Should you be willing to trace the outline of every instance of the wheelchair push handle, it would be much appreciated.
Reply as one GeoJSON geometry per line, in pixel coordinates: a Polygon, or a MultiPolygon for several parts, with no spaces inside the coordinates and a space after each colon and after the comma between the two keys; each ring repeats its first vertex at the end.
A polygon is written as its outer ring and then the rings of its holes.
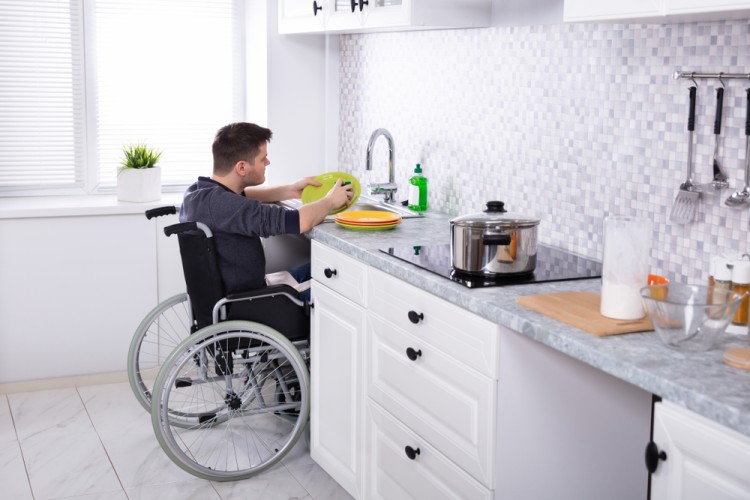
{"type": "Polygon", "coordinates": [[[176,214],[177,211],[175,206],[166,206],[150,209],[145,212],[146,218],[150,220],[152,218],[161,216],[168,215],[176,214]]]}
{"type": "Polygon", "coordinates": [[[164,228],[164,232],[166,236],[170,236],[174,234],[177,234],[188,231],[200,230],[207,236],[205,237],[211,238],[213,235],[211,231],[205,224],[198,222],[191,221],[189,222],[179,223],[168,226],[164,228]]]}

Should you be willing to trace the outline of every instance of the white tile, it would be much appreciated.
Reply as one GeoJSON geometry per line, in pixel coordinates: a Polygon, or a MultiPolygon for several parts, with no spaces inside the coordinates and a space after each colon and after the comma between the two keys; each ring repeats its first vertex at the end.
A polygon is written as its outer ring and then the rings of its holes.
{"type": "Polygon", "coordinates": [[[19,500],[33,499],[21,452],[18,442],[14,440],[0,441],[0,482],[3,498],[19,500]]]}
{"type": "Polygon", "coordinates": [[[54,390],[9,395],[8,399],[18,434],[32,490],[36,500],[43,500],[71,496],[119,491],[121,487],[98,436],[92,426],[82,402],[75,389],[54,390]]]}
{"type": "Polygon", "coordinates": [[[245,480],[233,482],[212,483],[223,500],[313,500],[309,494],[290,473],[269,475],[263,474],[245,480]]]}
{"type": "Polygon", "coordinates": [[[126,489],[129,500],[221,500],[221,498],[215,490],[212,484],[204,481],[200,483],[190,482],[181,482],[157,485],[143,485],[136,487],[126,489]]]}
{"type": "Polygon", "coordinates": [[[299,466],[289,468],[290,472],[297,480],[310,494],[316,500],[352,500],[352,496],[318,465],[315,463],[299,466]]]}
{"type": "Polygon", "coordinates": [[[4,394],[0,394],[0,443],[7,441],[16,440],[17,438],[7,398],[4,394]]]}
{"type": "Polygon", "coordinates": [[[123,486],[128,489],[144,485],[153,485],[196,481],[200,480],[181,469],[170,460],[159,445],[152,426],[151,417],[135,399],[128,384],[108,384],[99,386],[81,387],[79,390],[94,427],[102,442],[123,486]]]}

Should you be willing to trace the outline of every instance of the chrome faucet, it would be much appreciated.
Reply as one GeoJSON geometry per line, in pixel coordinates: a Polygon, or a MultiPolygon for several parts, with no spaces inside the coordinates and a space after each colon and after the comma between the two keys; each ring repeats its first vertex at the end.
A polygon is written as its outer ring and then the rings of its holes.
{"type": "Polygon", "coordinates": [[[397,185],[395,182],[395,146],[393,137],[386,129],[380,128],[374,131],[370,137],[367,148],[366,159],[366,171],[372,171],[372,156],[374,144],[379,136],[383,135],[386,139],[388,143],[389,153],[388,165],[389,171],[388,183],[372,183],[367,186],[369,194],[384,194],[386,203],[395,203],[394,195],[397,190],[397,185]]]}

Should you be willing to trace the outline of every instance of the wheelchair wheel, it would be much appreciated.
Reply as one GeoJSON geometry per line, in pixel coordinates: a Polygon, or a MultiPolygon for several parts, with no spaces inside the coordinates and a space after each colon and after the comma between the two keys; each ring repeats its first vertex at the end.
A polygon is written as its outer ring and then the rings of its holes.
{"type": "Polygon", "coordinates": [[[180,344],[165,362],[155,382],[152,409],[152,422],[158,441],[170,459],[187,472],[206,480],[225,481],[244,479],[272,467],[292,448],[305,431],[309,415],[309,375],[307,366],[300,351],[282,334],[262,324],[245,321],[228,321],[201,329],[180,344]]]}
{"type": "Polygon", "coordinates": [[[164,361],[173,351],[175,347],[189,335],[192,322],[188,295],[184,293],[173,296],[157,305],[144,319],[138,327],[134,335],[129,349],[127,366],[130,385],[138,401],[147,411],[151,412],[151,397],[153,390],[153,384],[164,361]]]}

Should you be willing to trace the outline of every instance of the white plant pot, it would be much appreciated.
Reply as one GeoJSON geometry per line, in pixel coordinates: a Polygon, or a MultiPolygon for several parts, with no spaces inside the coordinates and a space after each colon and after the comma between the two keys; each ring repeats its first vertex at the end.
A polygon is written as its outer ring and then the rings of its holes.
{"type": "Polygon", "coordinates": [[[119,201],[136,202],[145,202],[161,200],[161,171],[160,167],[154,167],[143,169],[126,169],[119,172],[117,178],[117,196],[119,201]]]}

